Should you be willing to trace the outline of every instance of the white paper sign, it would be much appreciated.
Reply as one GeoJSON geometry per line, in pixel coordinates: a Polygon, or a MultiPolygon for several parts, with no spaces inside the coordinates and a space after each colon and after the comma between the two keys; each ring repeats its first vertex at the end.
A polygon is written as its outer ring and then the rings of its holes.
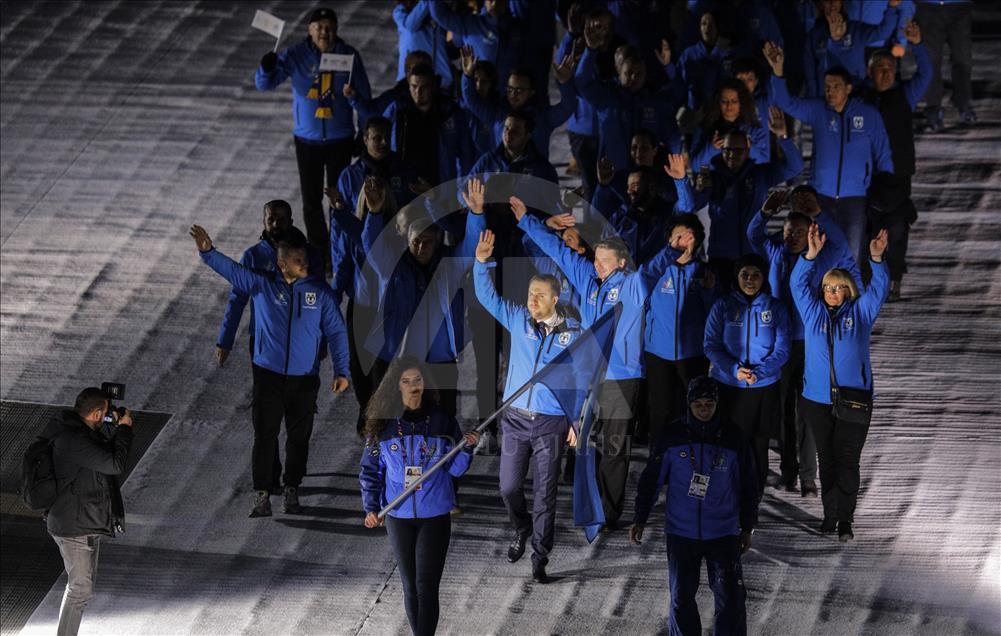
{"type": "Polygon", "coordinates": [[[334,54],[324,53],[321,58],[319,69],[320,71],[341,72],[351,72],[353,65],[353,54],[334,54]]]}
{"type": "Polygon", "coordinates": [[[279,19],[272,15],[260,10],[257,10],[251,26],[263,31],[280,40],[283,29],[285,24],[283,20],[279,19]]]}

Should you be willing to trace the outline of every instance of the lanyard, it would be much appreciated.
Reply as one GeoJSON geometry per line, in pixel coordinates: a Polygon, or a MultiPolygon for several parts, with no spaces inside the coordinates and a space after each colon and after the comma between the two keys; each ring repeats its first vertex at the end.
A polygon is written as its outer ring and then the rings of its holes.
{"type": "MultiPolygon", "coordinates": [[[[424,418],[424,434],[419,446],[419,463],[422,467],[426,466],[427,461],[427,457],[434,454],[437,448],[437,444],[430,446],[427,445],[427,435],[429,428],[429,415],[424,418]]],[[[403,420],[397,417],[397,434],[400,439],[400,452],[405,466],[409,465],[407,459],[408,455],[407,444],[403,440],[404,435],[403,426],[403,420]]],[[[412,443],[413,436],[416,435],[416,424],[408,422],[413,430],[413,435],[408,443],[412,443]]]]}
{"type": "MultiPolygon", "coordinates": [[[[710,471],[717,462],[721,456],[720,452],[719,443],[721,439],[722,427],[716,432],[712,441],[715,448],[713,452],[712,461],[710,465],[710,471]]],[[[689,460],[693,473],[698,473],[698,469],[696,465],[694,447],[691,439],[688,440],[689,452],[689,460]]],[[[700,445],[707,443],[703,440],[700,445]]]]}

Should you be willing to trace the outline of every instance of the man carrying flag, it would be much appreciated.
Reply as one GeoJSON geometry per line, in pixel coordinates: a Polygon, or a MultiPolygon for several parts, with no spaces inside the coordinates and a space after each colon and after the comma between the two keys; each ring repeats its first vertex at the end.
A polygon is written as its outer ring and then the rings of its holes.
{"type": "MultiPolygon", "coordinates": [[[[564,439],[574,445],[576,438],[570,419],[554,392],[544,384],[537,384],[519,396],[507,407],[502,416],[503,442],[500,467],[500,489],[515,535],[506,555],[513,564],[523,556],[529,535],[532,540],[532,578],[542,584],[549,582],[545,568],[554,542],[557,487],[564,439]],[[523,487],[530,460],[534,456],[532,515],[528,513],[523,487]]],[[[495,237],[492,231],[481,232],[475,254],[474,279],[476,294],[481,304],[511,335],[510,357],[504,396],[505,402],[521,387],[568,347],[582,332],[578,321],[566,315],[558,305],[561,289],[560,281],[548,274],[534,275],[529,282],[527,306],[519,305],[499,297],[490,273],[497,263],[488,261],[493,254],[495,237]]]]}

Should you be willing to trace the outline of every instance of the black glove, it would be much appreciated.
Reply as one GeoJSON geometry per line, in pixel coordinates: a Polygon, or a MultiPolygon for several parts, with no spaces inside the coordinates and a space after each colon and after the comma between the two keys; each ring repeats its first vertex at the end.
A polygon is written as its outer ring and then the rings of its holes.
{"type": "Polygon", "coordinates": [[[271,73],[276,69],[278,60],[277,54],[274,52],[268,52],[261,58],[260,65],[263,70],[267,73],[271,73]]]}

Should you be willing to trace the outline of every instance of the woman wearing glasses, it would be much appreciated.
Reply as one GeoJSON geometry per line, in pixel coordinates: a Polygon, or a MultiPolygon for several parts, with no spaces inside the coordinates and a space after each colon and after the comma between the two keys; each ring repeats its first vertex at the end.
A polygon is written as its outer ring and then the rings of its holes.
{"type": "Polygon", "coordinates": [[[791,274],[790,286],[793,299],[804,323],[805,341],[804,386],[799,408],[806,424],[812,428],[817,445],[824,516],[820,532],[838,532],[841,542],[854,539],[852,524],[860,481],[859,461],[869,426],[868,409],[862,409],[863,416],[853,415],[832,404],[835,394],[859,391],[867,395],[871,406],[872,374],[869,352],[869,341],[873,325],[888,292],[889,279],[883,255],[887,245],[887,232],[883,229],[870,244],[872,279],[869,287],[862,295],[848,271],[833,268],[824,275],[819,295],[810,288],[809,281],[827,238],[814,223],[809,230],[807,251],[798,261],[791,274]]]}
{"type": "Polygon", "coordinates": [[[769,293],[766,277],[768,270],[767,262],[756,253],[740,257],[734,268],[736,279],[733,291],[716,301],[707,319],[703,347],[711,365],[710,375],[720,383],[719,402],[723,417],[727,418],[747,436],[754,449],[759,494],[763,491],[768,471],[768,444],[770,437],[778,438],[781,419],[780,377],[782,367],[789,355],[789,321],[787,307],[769,293]]]}

